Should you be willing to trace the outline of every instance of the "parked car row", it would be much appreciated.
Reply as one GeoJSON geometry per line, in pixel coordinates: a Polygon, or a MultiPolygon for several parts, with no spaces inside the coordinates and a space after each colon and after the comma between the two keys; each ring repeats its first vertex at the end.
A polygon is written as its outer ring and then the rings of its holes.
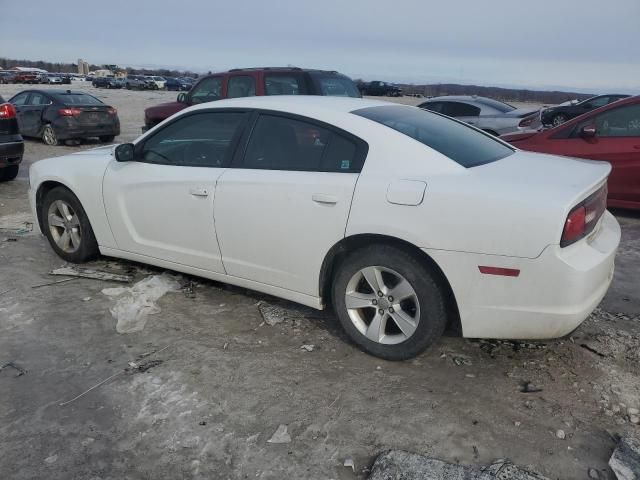
{"type": "Polygon", "coordinates": [[[57,73],[40,73],[32,72],[10,71],[0,71],[0,83],[10,84],[17,84],[21,83],[32,84],[71,84],[71,77],[69,74],[57,73]]]}
{"type": "Polygon", "coordinates": [[[373,81],[369,82],[364,82],[359,84],[358,87],[362,95],[373,96],[386,96],[397,97],[402,95],[402,91],[401,88],[394,84],[386,82],[380,81],[373,81]]]}
{"type": "Polygon", "coordinates": [[[92,85],[97,88],[115,88],[113,89],[125,88],[131,90],[161,90],[163,89],[177,91],[188,91],[193,85],[193,80],[188,77],[182,77],[178,78],[170,77],[135,75],[129,75],[126,77],[117,77],[113,76],[97,77],[91,77],[92,85]]]}

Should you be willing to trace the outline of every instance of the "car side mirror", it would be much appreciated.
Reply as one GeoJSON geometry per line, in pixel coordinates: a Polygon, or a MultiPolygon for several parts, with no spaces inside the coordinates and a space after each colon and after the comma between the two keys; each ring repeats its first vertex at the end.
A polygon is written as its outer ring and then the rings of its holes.
{"type": "Polygon", "coordinates": [[[591,138],[595,137],[597,133],[597,128],[593,125],[588,125],[581,128],[580,133],[581,137],[586,138],[591,138]]]}
{"type": "Polygon", "coordinates": [[[130,143],[125,143],[127,144],[122,144],[118,145],[115,149],[115,157],[118,162],[126,162],[134,160],[134,145],[130,143]]]}
{"type": "Polygon", "coordinates": [[[177,102],[182,103],[187,103],[187,95],[184,93],[179,93],[177,97],[177,102]]]}

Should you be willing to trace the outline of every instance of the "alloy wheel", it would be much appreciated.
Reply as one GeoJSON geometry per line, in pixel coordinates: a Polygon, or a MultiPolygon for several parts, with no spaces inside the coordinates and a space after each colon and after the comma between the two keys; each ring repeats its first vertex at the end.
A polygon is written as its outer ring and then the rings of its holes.
{"type": "Polygon", "coordinates": [[[53,129],[50,125],[46,125],[44,129],[43,134],[43,139],[46,144],[51,146],[56,145],[57,145],[57,138],[53,129]]]}
{"type": "Polygon", "coordinates": [[[399,344],[412,336],[418,325],[420,317],[420,304],[415,290],[404,277],[394,270],[380,266],[369,266],[360,270],[353,275],[347,285],[345,296],[345,303],[350,320],[360,333],[372,341],[383,344],[399,344]]]}
{"type": "Polygon", "coordinates": [[[52,239],[61,250],[67,253],[74,253],[80,248],[81,240],[81,228],[78,215],[68,203],[62,200],[56,200],[49,206],[47,220],[52,239]]]}
{"type": "Polygon", "coordinates": [[[552,121],[553,126],[557,126],[562,124],[566,122],[567,120],[565,116],[563,115],[556,115],[553,119],[553,123],[552,121]]]}

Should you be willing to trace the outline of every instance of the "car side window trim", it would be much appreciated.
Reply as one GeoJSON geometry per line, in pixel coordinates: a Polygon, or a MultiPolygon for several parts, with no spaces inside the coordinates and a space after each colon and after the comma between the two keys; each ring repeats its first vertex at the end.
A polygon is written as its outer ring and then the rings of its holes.
{"type": "Polygon", "coordinates": [[[145,137],[134,146],[134,155],[133,162],[143,163],[168,166],[185,167],[193,167],[197,165],[173,165],[162,163],[152,162],[145,159],[143,155],[144,148],[147,142],[161,133],[179,121],[195,115],[199,115],[207,113],[237,113],[244,114],[244,117],[239,124],[236,131],[233,136],[223,162],[222,165],[216,167],[212,166],[200,166],[203,168],[228,168],[230,165],[246,129],[251,117],[251,113],[248,109],[228,108],[219,108],[217,109],[203,109],[194,111],[187,114],[181,115],[167,123],[157,130],[145,137]]]}
{"type": "MultiPolygon", "coordinates": [[[[333,134],[341,136],[353,142],[356,147],[356,151],[352,168],[343,171],[333,170],[324,170],[320,168],[311,170],[296,170],[272,168],[263,170],[286,171],[295,171],[325,173],[354,173],[359,174],[364,166],[368,152],[369,146],[367,142],[351,133],[330,124],[312,118],[285,112],[263,109],[254,109],[246,125],[243,133],[240,139],[229,167],[237,169],[264,169],[245,166],[245,157],[258,120],[262,116],[270,116],[294,120],[312,125],[327,130],[333,134]]],[[[323,153],[323,158],[326,153],[326,149],[323,153]]]]}

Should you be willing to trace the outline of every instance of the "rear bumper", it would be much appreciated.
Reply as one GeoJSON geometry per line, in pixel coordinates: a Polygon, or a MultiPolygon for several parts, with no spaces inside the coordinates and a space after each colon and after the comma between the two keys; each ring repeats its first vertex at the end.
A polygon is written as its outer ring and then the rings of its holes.
{"type": "Polygon", "coordinates": [[[597,230],[586,239],[564,248],[554,245],[548,246],[537,259],[528,259],[466,253],[425,250],[440,266],[450,282],[458,304],[464,337],[480,338],[543,339],[562,337],[573,331],[589,316],[605,295],[613,278],[615,254],[620,241],[621,231],[618,222],[609,212],[605,212],[597,230]],[[521,271],[518,277],[510,277],[481,274],[477,268],[483,265],[517,269],[521,271]]]}
{"type": "Polygon", "coordinates": [[[20,135],[16,135],[17,138],[12,138],[11,141],[5,142],[0,142],[0,168],[21,163],[24,151],[24,144],[20,135]]]}
{"type": "Polygon", "coordinates": [[[81,125],[74,121],[70,122],[63,121],[54,123],[53,125],[56,135],[60,140],[106,136],[118,136],[120,133],[120,127],[119,122],[115,122],[99,125],[81,125]]]}

